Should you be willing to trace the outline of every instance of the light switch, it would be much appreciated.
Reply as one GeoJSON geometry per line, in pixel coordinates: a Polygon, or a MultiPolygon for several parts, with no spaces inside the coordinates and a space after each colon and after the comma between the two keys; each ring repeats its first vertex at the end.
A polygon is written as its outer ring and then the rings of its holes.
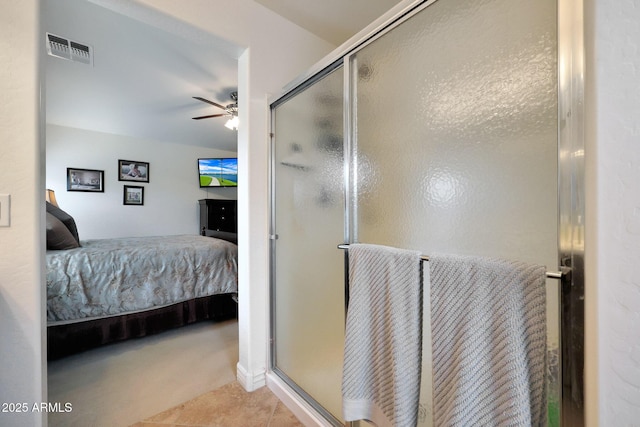
{"type": "Polygon", "coordinates": [[[0,227],[10,227],[10,194],[0,194],[0,227]]]}

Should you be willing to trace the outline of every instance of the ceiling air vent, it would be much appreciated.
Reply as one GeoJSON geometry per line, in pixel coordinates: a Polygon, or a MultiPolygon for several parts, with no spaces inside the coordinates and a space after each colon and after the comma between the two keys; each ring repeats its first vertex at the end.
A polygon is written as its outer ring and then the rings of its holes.
{"type": "Polygon", "coordinates": [[[92,47],[73,41],[48,33],[47,34],[47,46],[48,54],[52,56],[86,64],[92,65],[93,63],[92,47]]]}

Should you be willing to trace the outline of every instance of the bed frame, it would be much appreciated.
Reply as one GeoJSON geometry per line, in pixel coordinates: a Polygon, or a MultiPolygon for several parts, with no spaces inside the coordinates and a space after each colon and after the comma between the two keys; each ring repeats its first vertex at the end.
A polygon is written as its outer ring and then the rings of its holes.
{"type": "Polygon", "coordinates": [[[221,294],[194,299],[158,309],[88,321],[59,325],[47,326],[48,360],[53,360],[108,344],[158,333],[204,320],[223,320],[237,317],[237,304],[235,300],[235,294],[221,294]]]}

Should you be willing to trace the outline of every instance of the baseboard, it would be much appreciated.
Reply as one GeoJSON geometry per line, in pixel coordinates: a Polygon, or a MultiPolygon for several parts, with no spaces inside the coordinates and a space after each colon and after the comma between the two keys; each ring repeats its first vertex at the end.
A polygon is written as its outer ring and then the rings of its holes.
{"type": "Polygon", "coordinates": [[[239,362],[237,365],[237,380],[240,384],[246,391],[251,392],[256,390],[266,385],[266,374],[264,370],[259,372],[255,372],[250,374],[239,362]]]}
{"type": "Polygon", "coordinates": [[[332,427],[332,424],[330,423],[294,392],[288,385],[272,372],[266,373],[266,383],[268,387],[280,400],[305,426],[332,427]]]}

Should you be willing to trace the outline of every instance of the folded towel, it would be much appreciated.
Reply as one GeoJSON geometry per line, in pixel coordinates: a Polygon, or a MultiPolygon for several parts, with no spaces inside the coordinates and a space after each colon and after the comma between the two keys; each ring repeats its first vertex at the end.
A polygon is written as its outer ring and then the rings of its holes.
{"type": "Polygon", "coordinates": [[[545,380],[546,358],[546,312],[545,267],[503,260],[472,257],[431,255],[429,264],[431,285],[434,403],[434,425],[459,426],[483,425],[538,426],[546,425],[546,403],[545,380]]]}
{"type": "Polygon", "coordinates": [[[416,426],[419,392],[421,357],[421,313],[422,301],[420,287],[421,253],[373,245],[353,244],[349,246],[349,305],[347,315],[342,389],[343,395],[343,413],[345,421],[370,420],[378,426],[411,427],[416,426]]]}

